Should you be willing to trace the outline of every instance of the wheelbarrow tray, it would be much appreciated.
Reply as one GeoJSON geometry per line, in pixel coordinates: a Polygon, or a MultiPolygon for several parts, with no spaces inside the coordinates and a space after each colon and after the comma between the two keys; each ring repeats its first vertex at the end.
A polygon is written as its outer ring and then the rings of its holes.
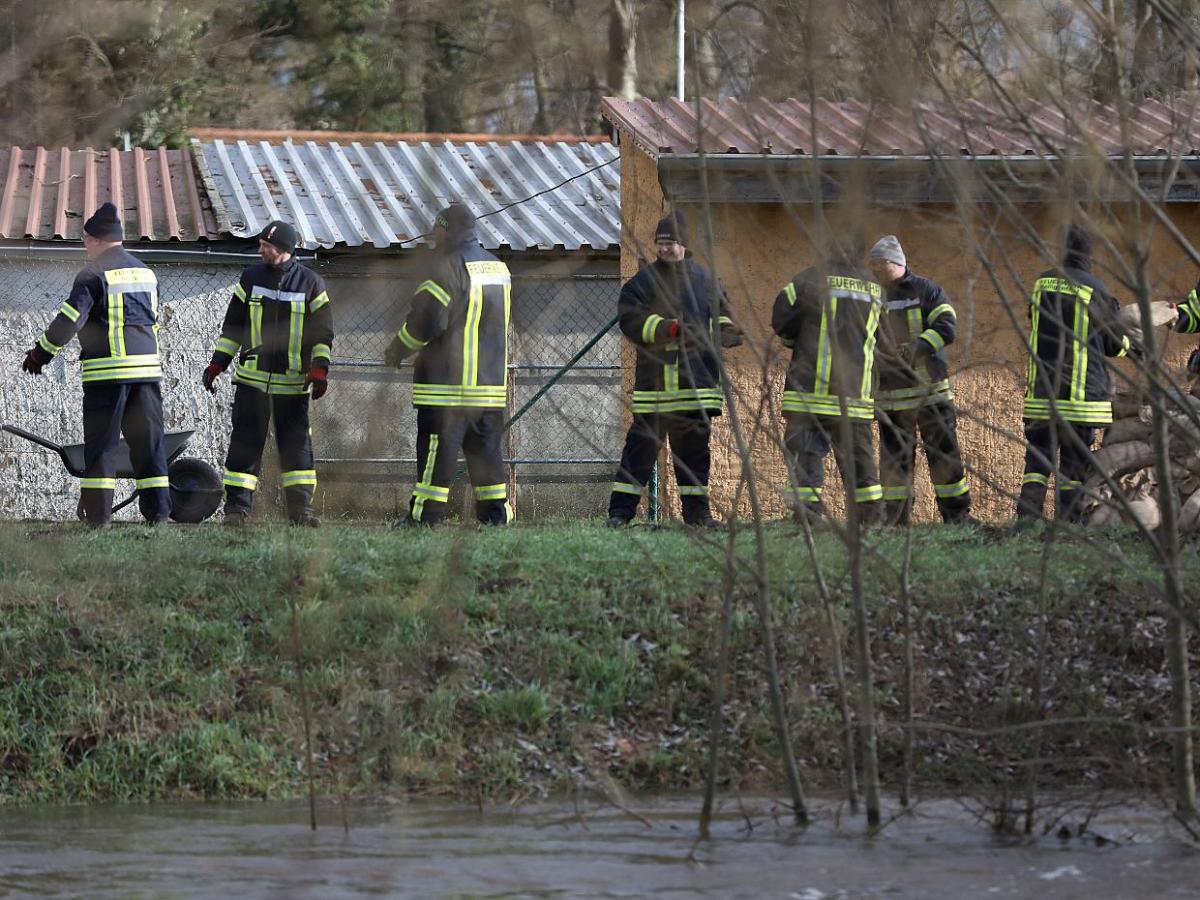
{"type": "MultiPolygon", "coordinates": [[[[58,454],[68,472],[74,477],[83,478],[86,470],[84,444],[60,445],[41,436],[10,424],[4,424],[3,430],[48,449],[58,454]]],[[[165,453],[168,464],[180,456],[195,430],[168,432],[164,434],[165,453]]],[[[127,442],[121,438],[116,451],[116,477],[127,479],[136,477],[131,461],[127,442]]]]}

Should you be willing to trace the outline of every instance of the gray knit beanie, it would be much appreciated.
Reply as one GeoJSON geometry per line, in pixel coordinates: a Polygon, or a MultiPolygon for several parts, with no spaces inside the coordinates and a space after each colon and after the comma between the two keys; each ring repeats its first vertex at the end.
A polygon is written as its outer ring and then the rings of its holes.
{"type": "Polygon", "coordinates": [[[870,258],[891,262],[903,267],[907,267],[906,256],[897,237],[889,234],[879,239],[872,247],[870,253],[870,258]]]}

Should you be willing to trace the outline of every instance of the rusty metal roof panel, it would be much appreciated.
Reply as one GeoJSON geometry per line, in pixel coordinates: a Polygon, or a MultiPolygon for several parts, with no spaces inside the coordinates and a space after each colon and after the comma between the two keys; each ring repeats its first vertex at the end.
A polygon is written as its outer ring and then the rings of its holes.
{"type": "Polygon", "coordinates": [[[609,249],[620,245],[619,152],[611,142],[522,139],[487,140],[485,136],[461,136],[454,140],[354,140],[353,134],[338,140],[193,140],[194,149],[222,230],[238,237],[253,237],[274,217],[295,223],[306,248],[371,245],[377,248],[420,245],[437,211],[459,198],[479,217],[479,238],[488,249],[609,249]]]}
{"type": "Polygon", "coordinates": [[[1194,98],[1178,99],[1169,104],[1149,99],[1131,109],[1125,138],[1115,108],[1092,102],[1069,110],[1048,103],[1028,102],[1016,110],[1004,110],[974,99],[956,105],[923,103],[909,109],[852,101],[817,101],[814,105],[794,99],[782,100],[663,101],[604,99],[601,113],[629,140],[654,157],[666,154],[757,154],[866,156],[921,155],[986,156],[1025,156],[1091,152],[1120,156],[1129,147],[1135,155],[1200,155],[1200,103],[1194,98]]]}
{"type": "Polygon", "coordinates": [[[0,239],[80,240],[83,222],[105,201],[111,201],[119,208],[128,241],[187,242],[219,238],[214,212],[200,194],[190,151],[137,148],[129,151],[33,147],[0,149],[0,172],[4,179],[0,192],[0,239]]]}

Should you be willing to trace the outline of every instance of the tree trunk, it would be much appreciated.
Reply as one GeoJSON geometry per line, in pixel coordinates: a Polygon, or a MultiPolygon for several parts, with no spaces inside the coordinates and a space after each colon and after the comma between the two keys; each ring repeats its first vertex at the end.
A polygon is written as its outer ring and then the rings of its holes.
{"type": "Polygon", "coordinates": [[[624,100],[634,100],[637,96],[638,71],[636,57],[638,0],[611,0],[609,21],[608,74],[609,87],[614,95],[624,100]]]}

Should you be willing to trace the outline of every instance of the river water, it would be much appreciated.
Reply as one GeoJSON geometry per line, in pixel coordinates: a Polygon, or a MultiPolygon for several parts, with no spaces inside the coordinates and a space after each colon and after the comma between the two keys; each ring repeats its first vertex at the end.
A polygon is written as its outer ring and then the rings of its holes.
{"type": "Polygon", "coordinates": [[[837,818],[832,805],[819,810],[818,823],[801,833],[787,827],[785,812],[764,798],[723,804],[712,841],[695,844],[697,800],[674,798],[637,802],[632,813],[605,806],[552,805],[478,809],[424,802],[319,805],[319,830],[309,830],[307,806],[301,803],[177,804],[0,810],[0,897],[174,898],[537,897],[781,898],[785,900],[851,900],[855,898],[1200,898],[1200,855],[1164,830],[1162,811],[1130,806],[1094,819],[1086,837],[1048,837],[1031,844],[1000,840],[953,803],[923,804],[870,840],[862,835],[861,819],[837,818]]]}

